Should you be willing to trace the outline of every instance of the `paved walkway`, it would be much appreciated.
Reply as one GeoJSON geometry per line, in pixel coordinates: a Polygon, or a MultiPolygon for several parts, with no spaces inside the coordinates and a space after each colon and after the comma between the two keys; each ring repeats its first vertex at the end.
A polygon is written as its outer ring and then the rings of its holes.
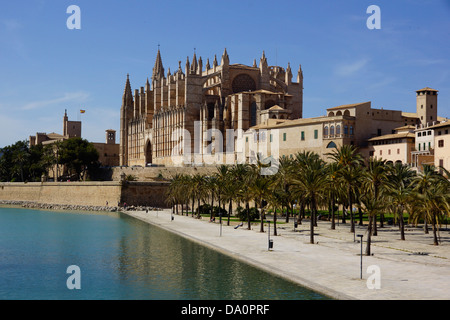
{"type": "MultiPolygon", "coordinates": [[[[245,225],[237,229],[232,226],[220,225],[204,219],[200,220],[190,217],[175,215],[172,222],[170,210],[154,212],[127,211],[126,214],[168,230],[234,257],[264,270],[271,272],[335,299],[390,300],[435,300],[450,299],[450,231],[446,230],[440,232],[442,243],[438,246],[432,245],[432,231],[426,236],[421,228],[407,228],[405,241],[401,241],[397,227],[388,226],[378,229],[378,236],[373,237],[372,250],[373,256],[362,256],[362,280],[361,278],[360,257],[361,244],[354,241],[354,234],[349,232],[349,224],[336,226],[336,230],[330,230],[330,223],[319,221],[315,231],[315,244],[309,244],[309,222],[305,222],[294,232],[293,223],[278,225],[278,236],[274,237],[272,223],[270,236],[273,241],[273,250],[268,250],[267,224],[265,233],[259,233],[259,224],[253,225],[253,230],[247,230],[245,225]],[[369,289],[375,282],[369,280],[377,275],[379,270],[380,288],[369,289]],[[367,272],[368,266],[376,266],[375,271],[367,272]]],[[[356,234],[364,234],[363,249],[365,251],[366,228],[357,226],[356,234]]]]}

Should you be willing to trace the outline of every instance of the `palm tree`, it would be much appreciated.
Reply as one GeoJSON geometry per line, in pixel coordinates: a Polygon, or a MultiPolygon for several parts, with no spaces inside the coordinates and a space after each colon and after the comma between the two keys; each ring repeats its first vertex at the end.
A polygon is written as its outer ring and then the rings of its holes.
{"type": "Polygon", "coordinates": [[[348,205],[351,217],[351,228],[350,232],[355,232],[355,227],[353,213],[353,197],[354,192],[353,187],[355,183],[360,177],[361,171],[356,170],[362,166],[363,160],[362,156],[358,152],[357,148],[351,145],[342,145],[341,147],[336,149],[332,152],[326,154],[328,157],[338,164],[339,168],[339,175],[341,179],[342,179],[346,186],[348,199],[348,205]]]}
{"type": "Polygon", "coordinates": [[[258,204],[260,208],[260,215],[261,219],[260,228],[260,232],[264,232],[264,216],[265,218],[264,209],[264,205],[263,201],[267,198],[270,184],[270,180],[263,176],[259,175],[253,180],[253,184],[250,187],[250,192],[255,200],[255,208],[258,204]]]}
{"type": "Polygon", "coordinates": [[[229,167],[225,165],[219,165],[221,166],[217,167],[217,171],[215,175],[216,180],[218,204],[219,209],[220,223],[222,222],[222,214],[220,213],[221,205],[221,200],[225,200],[224,191],[226,188],[227,181],[229,173],[229,167]]]}
{"type": "Polygon", "coordinates": [[[317,204],[323,190],[326,186],[327,172],[325,163],[316,153],[304,152],[296,155],[296,158],[298,162],[296,170],[293,174],[292,184],[293,186],[293,192],[296,194],[305,194],[310,204],[311,209],[310,230],[310,243],[314,244],[314,225],[316,220],[317,204]]]}
{"type": "Polygon", "coordinates": [[[251,230],[250,211],[249,204],[253,197],[250,192],[250,188],[253,183],[255,177],[254,174],[254,170],[251,170],[251,166],[248,164],[236,164],[232,169],[234,179],[238,189],[236,193],[236,197],[239,202],[245,203],[248,220],[248,230],[251,230]]]}
{"type": "MultiPolygon", "coordinates": [[[[381,190],[384,186],[388,180],[387,171],[388,166],[386,160],[371,158],[368,162],[366,167],[362,174],[362,186],[365,193],[370,192],[373,196],[375,201],[379,202],[381,190]]],[[[374,219],[373,224],[373,235],[377,235],[376,222],[376,212],[372,212],[374,213],[368,218],[374,219]]]]}
{"type": "Polygon", "coordinates": [[[374,198],[373,192],[369,192],[362,195],[361,194],[360,201],[369,218],[369,221],[367,231],[367,237],[365,255],[370,256],[371,254],[371,237],[373,233],[372,227],[375,221],[374,217],[378,214],[382,207],[380,199],[374,198]]]}
{"type": "Polygon", "coordinates": [[[268,207],[272,209],[273,211],[273,216],[274,230],[273,232],[274,236],[277,236],[277,209],[281,207],[283,203],[283,196],[284,190],[281,189],[277,184],[273,183],[272,183],[270,187],[270,192],[268,192],[267,197],[268,207]]]}
{"type": "MultiPolygon", "coordinates": [[[[423,214],[424,222],[429,222],[432,224],[434,245],[438,245],[437,226],[442,217],[443,212],[447,213],[450,212],[449,190],[449,181],[436,171],[434,166],[424,165],[424,169],[414,180],[416,183],[416,189],[419,193],[418,198],[418,202],[423,214]]],[[[419,215],[415,217],[418,219],[419,215]]],[[[427,229],[426,225],[424,229],[427,229]]]]}
{"type": "Polygon", "coordinates": [[[412,180],[414,176],[414,171],[411,170],[409,166],[397,163],[391,167],[387,176],[388,181],[385,183],[386,187],[386,195],[389,197],[391,205],[392,205],[394,214],[398,221],[401,235],[401,240],[405,240],[404,223],[404,219],[403,214],[405,210],[408,206],[413,196],[412,180]]]}
{"type": "Polygon", "coordinates": [[[327,188],[328,196],[330,200],[331,210],[331,229],[334,230],[335,228],[335,214],[336,198],[338,194],[339,190],[338,177],[338,169],[339,169],[337,164],[333,162],[334,163],[331,163],[327,164],[327,188]]]}

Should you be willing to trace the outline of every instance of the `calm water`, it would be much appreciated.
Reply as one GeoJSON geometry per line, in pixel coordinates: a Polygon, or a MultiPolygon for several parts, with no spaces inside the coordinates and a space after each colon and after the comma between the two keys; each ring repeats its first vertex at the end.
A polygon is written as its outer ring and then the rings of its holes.
{"type": "Polygon", "coordinates": [[[33,210],[0,208],[0,299],[110,299],[195,300],[199,299],[208,300],[258,300],[297,300],[327,299],[322,296],[289,282],[273,276],[243,263],[166,231],[119,213],[105,214],[64,213],[33,210]],[[68,290],[66,283],[69,276],[66,272],[69,265],[78,265],[81,271],[81,290],[68,290]]]}

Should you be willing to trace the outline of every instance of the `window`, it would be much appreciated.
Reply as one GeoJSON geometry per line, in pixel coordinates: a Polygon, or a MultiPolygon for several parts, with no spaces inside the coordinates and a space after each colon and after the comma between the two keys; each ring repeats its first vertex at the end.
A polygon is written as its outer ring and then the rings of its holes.
{"type": "Polygon", "coordinates": [[[445,134],[448,134],[449,133],[448,128],[446,131],[445,129],[445,134]]]}
{"type": "Polygon", "coordinates": [[[283,133],[283,141],[286,141],[287,135],[286,133],[283,133]]]}
{"type": "Polygon", "coordinates": [[[444,148],[444,140],[439,140],[438,143],[438,147],[442,148],[443,146],[444,148]]]}
{"type": "Polygon", "coordinates": [[[338,125],[336,127],[336,135],[340,135],[341,133],[341,127],[342,126],[338,125]]]}
{"type": "Polygon", "coordinates": [[[330,142],[327,146],[327,148],[337,148],[336,144],[334,142],[330,142]]]}
{"type": "Polygon", "coordinates": [[[274,141],[273,140],[273,136],[274,135],[270,134],[270,142],[274,141]]]}
{"type": "Polygon", "coordinates": [[[418,151],[421,151],[421,146],[419,142],[418,147],[418,151]]]}
{"type": "Polygon", "coordinates": [[[344,134],[347,135],[348,135],[348,127],[346,124],[344,127],[344,134]]]}
{"type": "Polygon", "coordinates": [[[325,126],[324,129],[324,136],[328,136],[328,126],[325,126]]]}
{"type": "Polygon", "coordinates": [[[400,154],[400,149],[398,148],[397,150],[397,154],[400,154]]]}
{"type": "Polygon", "coordinates": [[[388,150],[388,155],[391,155],[391,149],[388,150]]]}
{"type": "Polygon", "coordinates": [[[335,133],[334,126],[331,126],[330,129],[330,135],[333,136],[334,136],[335,133]]]}
{"type": "Polygon", "coordinates": [[[381,136],[382,134],[382,130],[381,129],[377,129],[377,136],[381,136]]]}
{"type": "Polygon", "coordinates": [[[318,139],[318,130],[314,130],[314,139],[318,139]]]}
{"type": "Polygon", "coordinates": [[[246,142],[248,142],[248,137],[246,137],[246,142]]]}
{"type": "Polygon", "coordinates": [[[420,131],[418,134],[418,137],[421,137],[422,135],[420,131]]]}
{"type": "Polygon", "coordinates": [[[380,150],[380,157],[382,154],[382,150],[380,150]]]}
{"type": "Polygon", "coordinates": [[[305,139],[305,133],[303,130],[301,133],[301,140],[304,141],[305,139]]]}
{"type": "Polygon", "coordinates": [[[350,126],[350,135],[353,135],[354,133],[354,131],[353,126],[350,126]]]}

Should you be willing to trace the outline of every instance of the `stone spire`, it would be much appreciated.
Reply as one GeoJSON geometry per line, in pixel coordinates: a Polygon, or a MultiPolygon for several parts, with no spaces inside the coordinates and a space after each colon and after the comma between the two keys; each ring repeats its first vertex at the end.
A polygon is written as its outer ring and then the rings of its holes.
{"type": "Polygon", "coordinates": [[[297,81],[298,83],[302,83],[303,81],[303,74],[301,65],[300,64],[297,77],[297,81]]]}
{"type": "Polygon", "coordinates": [[[194,54],[191,66],[191,74],[196,74],[198,65],[195,51],[194,54]]]}
{"type": "Polygon", "coordinates": [[[158,80],[164,77],[164,70],[160,52],[159,48],[158,50],[154,68],[153,69],[152,80],[158,80]]]}
{"type": "Polygon", "coordinates": [[[132,104],[133,98],[133,96],[132,91],[130,83],[129,74],[127,74],[127,78],[123,96],[123,104],[124,106],[128,106],[132,104]]]}
{"type": "Polygon", "coordinates": [[[222,56],[221,63],[222,67],[224,65],[229,65],[229,57],[226,49],[225,47],[224,52],[222,56]]]}
{"type": "Polygon", "coordinates": [[[185,67],[185,72],[186,76],[189,75],[190,71],[190,66],[189,57],[187,57],[185,67]]]}
{"type": "Polygon", "coordinates": [[[207,70],[211,69],[210,65],[209,58],[207,58],[206,66],[206,70],[207,70]]]}
{"type": "Polygon", "coordinates": [[[268,68],[268,64],[267,59],[265,55],[265,54],[264,50],[262,56],[260,60],[260,66],[259,64],[260,69],[267,68],[268,68]]]}
{"type": "Polygon", "coordinates": [[[285,82],[286,84],[290,84],[291,83],[292,75],[292,71],[290,65],[290,63],[288,63],[288,64],[285,75],[285,82]]]}

